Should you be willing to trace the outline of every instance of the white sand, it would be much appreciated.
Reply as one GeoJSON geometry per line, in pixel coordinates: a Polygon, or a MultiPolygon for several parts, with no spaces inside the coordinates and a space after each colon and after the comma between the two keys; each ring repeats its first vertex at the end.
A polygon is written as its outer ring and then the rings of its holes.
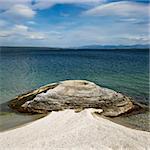
{"type": "Polygon", "coordinates": [[[146,150],[150,149],[148,138],[150,139],[150,133],[142,131],[131,129],[117,124],[105,119],[96,116],[91,114],[92,109],[88,109],[76,114],[73,110],[68,110],[57,112],[53,112],[49,115],[41,119],[19,128],[4,132],[0,133],[0,150],[104,150],[146,150]]]}

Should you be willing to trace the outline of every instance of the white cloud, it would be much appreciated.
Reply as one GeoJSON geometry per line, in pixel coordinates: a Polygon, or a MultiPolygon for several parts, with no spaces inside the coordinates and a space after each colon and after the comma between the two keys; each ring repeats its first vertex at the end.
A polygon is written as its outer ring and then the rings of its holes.
{"type": "Polygon", "coordinates": [[[9,9],[13,6],[18,4],[27,5],[31,5],[31,1],[33,0],[0,0],[0,8],[1,10],[5,10],[9,9]]]}
{"type": "Polygon", "coordinates": [[[85,12],[84,11],[84,15],[102,16],[117,16],[130,17],[134,17],[140,15],[138,16],[148,15],[148,11],[149,5],[147,5],[135,2],[125,1],[121,1],[119,2],[115,2],[102,5],[96,7],[85,12]]]}
{"type": "Polygon", "coordinates": [[[144,36],[140,35],[142,36],[138,35],[134,36],[130,35],[126,36],[125,35],[122,39],[130,41],[130,43],[134,43],[133,42],[137,44],[138,43],[140,43],[145,44],[146,42],[146,44],[149,43],[149,37],[148,36],[144,36]]]}
{"type": "Polygon", "coordinates": [[[19,32],[17,33],[22,32],[23,32],[23,33],[28,31],[28,26],[22,25],[15,25],[13,29],[14,32],[19,32]]]}
{"type": "Polygon", "coordinates": [[[0,37],[8,37],[12,36],[10,37],[15,36],[15,37],[17,36],[19,38],[23,38],[35,40],[41,40],[46,39],[46,35],[45,34],[41,32],[31,31],[29,27],[24,25],[15,25],[14,27],[9,29],[5,29],[5,30],[0,32],[0,37]]]}
{"type": "Polygon", "coordinates": [[[14,5],[4,12],[2,14],[3,16],[17,18],[33,18],[35,16],[36,12],[34,11],[28,6],[20,4],[15,4],[17,5],[14,5]]]}
{"type": "MultiPolygon", "coordinates": [[[[134,24],[139,22],[139,18],[141,21],[145,20],[144,16],[148,16],[148,6],[143,4],[129,1],[114,2],[107,4],[102,4],[106,0],[36,0],[35,4],[31,6],[31,0],[0,0],[0,9],[3,10],[1,14],[0,27],[3,27],[0,31],[0,41],[5,45],[9,44],[24,45],[29,45],[27,44],[38,46],[53,46],[60,47],[75,46],[91,44],[136,44],[141,44],[149,42],[147,37],[148,30],[147,24],[141,25],[134,24]],[[112,29],[107,22],[98,20],[95,24],[90,23],[91,16],[89,18],[89,22],[85,22],[84,24],[78,25],[78,22],[73,22],[69,21],[63,22],[59,24],[53,25],[46,24],[45,26],[38,24],[38,17],[36,20],[37,22],[33,22],[33,18],[36,14],[37,9],[43,9],[54,6],[56,4],[65,4],[90,4],[94,8],[89,10],[84,13],[84,15],[99,16],[116,16],[112,18],[111,17],[110,22],[116,19],[120,22],[113,22],[113,26],[112,29]],[[8,18],[7,22],[3,20],[8,18]]],[[[67,16],[68,14],[61,13],[62,16],[67,16]]]]}
{"type": "Polygon", "coordinates": [[[47,38],[43,33],[34,32],[30,32],[26,34],[26,36],[28,39],[37,40],[43,40],[47,38]]]}
{"type": "Polygon", "coordinates": [[[70,30],[68,29],[67,31],[62,28],[58,29],[56,26],[52,27],[49,31],[46,29],[40,32],[40,31],[37,32],[30,27],[22,25],[15,25],[13,28],[9,29],[8,28],[3,31],[0,31],[0,40],[3,44],[8,45],[6,44],[12,45],[16,44],[17,45],[25,45],[40,46],[44,46],[65,47],[69,47],[87,45],[99,44],[102,45],[120,45],[118,44],[124,45],[141,44],[145,44],[149,43],[148,41],[147,28],[141,28],[141,25],[138,29],[135,25],[128,25],[127,23],[117,24],[118,23],[114,24],[113,28],[108,27],[110,26],[101,25],[101,26],[97,25],[89,26],[86,25],[82,26],[73,28],[75,29],[70,30]]]}
{"type": "MultiPolygon", "coordinates": [[[[33,0],[0,0],[0,10],[1,10],[0,14],[0,18],[7,19],[12,22],[18,23],[19,21],[23,21],[25,19],[31,19],[38,13],[37,10],[41,9],[45,9],[53,6],[57,4],[87,4],[94,5],[102,3],[106,1],[107,0],[35,0],[33,3],[33,0]]],[[[60,14],[66,16],[69,14],[60,14]]]]}
{"type": "Polygon", "coordinates": [[[7,31],[1,31],[0,33],[0,37],[8,37],[12,35],[12,33],[7,31]]]}

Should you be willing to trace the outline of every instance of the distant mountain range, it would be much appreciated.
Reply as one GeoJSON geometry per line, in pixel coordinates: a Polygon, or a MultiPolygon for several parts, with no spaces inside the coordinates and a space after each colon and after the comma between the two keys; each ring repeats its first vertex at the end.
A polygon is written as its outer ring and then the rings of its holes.
{"type": "Polygon", "coordinates": [[[150,45],[89,45],[85,46],[77,47],[77,49],[145,49],[146,47],[146,49],[150,48],[150,45]]]}

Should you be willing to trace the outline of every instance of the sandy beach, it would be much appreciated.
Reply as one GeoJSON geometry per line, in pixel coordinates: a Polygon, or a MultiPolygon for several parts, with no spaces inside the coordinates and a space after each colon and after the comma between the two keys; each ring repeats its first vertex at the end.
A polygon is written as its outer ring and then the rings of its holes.
{"type": "Polygon", "coordinates": [[[150,133],[148,132],[131,129],[124,126],[119,125],[108,120],[97,116],[92,113],[96,111],[93,109],[87,109],[75,114],[74,110],[68,110],[50,113],[49,115],[43,118],[26,125],[22,127],[0,133],[0,139],[1,150],[88,150],[144,150],[148,150],[150,147],[150,141],[147,139],[150,139],[150,133]]]}

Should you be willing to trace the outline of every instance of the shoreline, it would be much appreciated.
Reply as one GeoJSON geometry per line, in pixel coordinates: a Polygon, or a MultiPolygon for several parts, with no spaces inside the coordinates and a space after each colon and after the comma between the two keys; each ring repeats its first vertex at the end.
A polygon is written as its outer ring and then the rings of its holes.
{"type": "Polygon", "coordinates": [[[9,113],[11,112],[7,112],[7,114],[5,115],[0,115],[0,121],[1,119],[0,126],[0,132],[10,131],[11,130],[19,128],[23,126],[25,126],[44,117],[47,115],[41,114],[29,115],[25,114],[21,114],[13,112],[9,113]],[[12,119],[13,117],[13,121],[12,119]]]}
{"type": "MultiPolygon", "coordinates": [[[[15,115],[19,115],[20,116],[23,118],[24,117],[28,117],[31,119],[27,120],[26,118],[23,122],[16,122],[9,127],[8,128],[6,127],[2,129],[0,129],[0,132],[4,132],[16,129],[27,125],[32,123],[33,122],[34,122],[47,116],[50,115],[51,112],[46,115],[44,114],[38,114],[32,115],[34,114],[28,115],[30,114],[15,113],[15,115]]],[[[126,121],[126,119],[128,116],[125,116],[121,117],[123,116],[116,117],[110,118],[112,117],[105,117],[105,116],[98,113],[94,113],[93,115],[95,115],[99,117],[103,118],[115,123],[123,126],[129,128],[136,130],[150,132],[149,124],[147,124],[147,128],[143,128],[140,126],[137,127],[135,124],[131,123],[128,121],[126,121]]],[[[76,110],[72,109],[69,110],[72,110],[76,113],[80,113],[81,111],[85,111],[83,110],[82,110],[78,112],[76,110]]],[[[131,115],[129,115],[129,117],[135,116],[133,114],[131,115]]],[[[150,112],[145,112],[147,113],[141,113],[141,114],[145,114],[150,112]]],[[[5,117],[7,116],[5,115],[4,115],[5,117]]],[[[57,111],[60,112],[62,111],[57,111]]],[[[11,114],[6,114],[9,115],[11,114]]],[[[139,115],[140,115],[140,114],[136,114],[139,115]]],[[[0,116],[1,118],[1,114],[0,116]]]]}
{"type": "MultiPolygon", "coordinates": [[[[150,130],[149,123],[147,123],[143,128],[140,123],[140,125],[133,122],[131,118],[136,118],[136,121],[138,121],[138,119],[136,117],[139,115],[145,115],[149,116],[149,114],[147,114],[148,113],[150,112],[146,112],[146,113],[142,113],[134,115],[126,116],[121,116],[113,118],[102,116],[104,115],[97,114],[95,115],[99,115],[98,116],[108,120],[110,120],[110,121],[123,126],[131,129],[142,131],[150,132],[150,130]]],[[[148,119],[147,122],[149,121],[148,119]]]]}

